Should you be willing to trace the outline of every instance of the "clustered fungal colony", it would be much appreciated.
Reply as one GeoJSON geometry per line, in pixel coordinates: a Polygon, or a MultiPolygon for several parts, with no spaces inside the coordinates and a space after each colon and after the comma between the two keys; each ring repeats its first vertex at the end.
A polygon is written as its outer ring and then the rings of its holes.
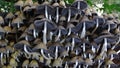
{"type": "Polygon", "coordinates": [[[38,2],[33,2],[32,0],[28,0],[24,1],[20,0],[14,4],[17,11],[14,13],[9,12],[9,13],[0,16],[0,68],[54,68],[52,67],[61,68],[119,68],[120,66],[120,54],[119,56],[120,48],[120,21],[117,14],[109,14],[103,13],[100,17],[95,11],[88,7],[87,3],[86,2],[82,0],[78,0],[74,1],[74,3],[70,5],[66,4],[63,0],[51,0],[49,3],[47,0],[43,1],[44,0],[38,0],[38,2]]]}

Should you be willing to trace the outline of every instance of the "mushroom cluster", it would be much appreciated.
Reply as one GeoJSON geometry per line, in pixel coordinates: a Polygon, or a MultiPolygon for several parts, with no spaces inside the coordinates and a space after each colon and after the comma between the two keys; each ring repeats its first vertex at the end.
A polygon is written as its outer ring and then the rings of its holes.
{"type": "Polygon", "coordinates": [[[19,1],[15,3],[16,12],[14,13],[10,12],[5,15],[1,15],[0,18],[0,68],[55,68],[107,68],[119,68],[120,66],[120,21],[117,14],[114,13],[112,14],[103,13],[100,17],[95,10],[91,9],[84,0],[75,0],[73,4],[69,5],[64,2],[64,0],[49,0],[51,1],[43,0],[38,0],[38,2],[34,2],[31,0],[22,1],[24,0],[17,0],[19,1]]]}

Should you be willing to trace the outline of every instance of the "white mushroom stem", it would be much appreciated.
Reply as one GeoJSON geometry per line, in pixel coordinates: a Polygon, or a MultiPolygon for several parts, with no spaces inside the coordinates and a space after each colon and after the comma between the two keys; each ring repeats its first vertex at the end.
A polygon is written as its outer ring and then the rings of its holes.
{"type": "Polygon", "coordinates": [[[3,66],[3,54],[2,52],[0,58],[1,56],[1,63],[3,66]]]}
{"type": "Polygon", "coordinates": [[[11,25],[10,20],[8,26],[11,27],[11,25]]]}
{"type": "Polygon", "coordinates": [[[59,17],[59,7],[56,7],[56,23],[58,23],[59,17]]]}
{"type": "Polygon", "coordinates": [[[81,65],[79,64],[78,68],[81,68],[81,65]]]}
{"type": "Polygon", "coordinates": [[[96,50],[92,45],[92,50],[94,54],[96,51],[96,50]]]}
{"type": "Polygon", "coordinates": [[[20,23],[17,23],[17,27],[20,28],[20,23]]]}
{"type": "Polygon", "coordinates": [[[56,41],[59,40],[60,36],[61,38],[61,29],[57,30],[59,31],[57,36],[56,41]]]}
{"type": "Polygon", "coordinates": [[[53,32],[50,32],[50,40],[52,40],[53,34],[53,32]]]}
{"type": "Polygon", "coordinates": [[[47,9],[48,9],[46,5],[45,8],[45,15],[48,20],[48,13],[47,9]]]}
{"type": "Polygon", "coordinates": [[[42,55],[45,59],[49,59],[49,58],[45,56],[43,49],[41,49],[41,53],[42,55]]]}
{"type": "Polygon", "coordinates": [[[7,50],[7,59],[9,56],[9,50],[7,50]]]}
{"type": "Polygon", "coordinates": [[[55,53],[55,59],[59,58],[58,57],[58,46],[56,46],[55,53]]]}
{"type": "Polygon", "coordinates": [[[26,45],[24,45],[24,50],[27,54],[31,54],[27,49],[26,45]]]}
{"type": "Polygon", "coordinates": [[[77,68],[78,64],[78,63],[77,59],[73,68],[77,68]]]}
{"type": "Polygon", "coordinates": [[[118,50],[117,53],[118,55],[120,52],[120,50],[118,50]]]}
{"type": "Polygon", "coordinates": [[[45,20],[44,25],[43,36],[43,43],[46,44],[47,44],[47,36],[46,38],[47,30],[47,22],[45,20]]]}
{"type": "Polygon", "coordinates": [[[110,56],[111,57],[110,60],[113,60],[114,58],[112,53],[110,56]]]}
{"type": "Polygon", "coordinates": [[[83,27],[80,38],[84,38],[86,34],[86,30],[85,21],[83,24],[83,27]]]}
{"type": "Polygon", "coordinates": [[[69,22],[71,17],[71,9],[69,7],[68,12],[68,18],[67,22],[69,22]]]}
{"type": "Polygon", "coordinates": [[[109,63],[108,68],[111,68],[111,65],[109,63]]]}
{"type": "Polygon", "coordinates": [[[80,2],[78,1],[77,9],[80,9],[80,2]]]}
{"type": "Polygon", "coordinates": [[[51,15],[49,15],[49,20],[52,20],[51,15]]]}
{"type": "Polygon", "coordinates": [[[98,61],[98,65],[97,68],[101,68],[100,67],[102,63],[102,61],[101,63],[99,59],[98,61]]]}
{"type": "Polygon", "coordinates": [[[92,34],[96,31],[99,25],[98,23],[98,19],[97,18],[96,26],[92,32],[92,34]]]}
{"type": "Polygon", "coordinates": [[[67,63],[66,61],[65,66],[64,68],[69,68],[67,63]]]}
{"type": "Polygon", "coordinates": [[[34,28],[33,33],[34,38],[36,38],[36,30],[34,28]]]}
{"type": "Polygon", "coordinates": [[[107,53],[107,38],[104,38],[104,43],[102,47],[101,53],[101,57],[106,51],[107,53]]]}
{"type": "Polygon", "coordinates": [[[0,34],[0,39],[1,41],[2,37],[0,34]]]}
{"type": "Polygon", "coordinates": [[[72,45],[71,50],[73,51],[75,44],[75,38],[72,38],[72,45]]]}
{"type": "Polygon", "coordinates": [[[76,53],[77,56],[79,54],[77,48],[75,53],[76,53]]]}
{"type": "Polygon", "coordinates": [[[28,65],[26,65],[25,68],[28,68],[28,65]]]}
{"type": "Polygon", "coordinates": [[[88,64],[84,67],[87,68],[88,68],[88,64]]]}
{"type": "Polygon", "coordinates": [[[83,46],[83,52],[85,52],[85,44],[84,42],[82,48],[83,46]]]}
{"type": "Polygon", "coordinates": [[[68,37],[71,33],[71,28],[69,28],[68,31],[68,37]]]}
{"type": "Polygon", "coordinates": [[[110,24],[108,24],[108,32],[110,32],[110,24]]]}
{"type": "Polygon", "coordinates": [[[69,52],[70,48],[71,47],[67,46],[67,52],[69,52]]]}
{"type": "Polygon", "coordinates": [[[25,39],[26,40],[28,41],[28,36],[26,34],[25,39]]]}

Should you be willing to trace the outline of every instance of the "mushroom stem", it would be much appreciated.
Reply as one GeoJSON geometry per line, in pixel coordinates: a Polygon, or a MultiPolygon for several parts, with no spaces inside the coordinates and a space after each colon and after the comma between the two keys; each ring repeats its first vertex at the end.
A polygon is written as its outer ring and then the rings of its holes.
{"type": "Polygon", "coordinates": [[[61,30],[59,29],[58,35],[56,41],[60,39],[59,38],[61,37],[61,30]]]}
{"type": "Polygon", "coordinates": [[[65,64],[65,68],[69,68],[67,62],[65,64]]]}
{"type": "Polygon", "coordinates": [[[27,49],[26,45],[24,45],[24,50],[27,54],[31,54],[30,53],[27,49]]]}
{"type": "Polygon", "coordinates": [[[69,7],[68,12],[68,18],[67,22],[69,22],[71,17],[71,9],[69,7]]]}
{"type": "Polygon", "coordinates": [[[70,47],[68,45],[67,50],[68,54],[69,53],[70,47]]]}
{"type": "Polygon", "coordinates": [[[17,28],[20,28],[20,23],[17,23],[17,28]]]}
{"type": "Polygon", "coordinates": [[[58,46],[56,46],[55,53],[55,59],[57,59],[58,55],[58,46]]]}
{"type": "Polygon", "coordinates": [[[102,50],[101,55],[101,56],[105,53],[103,52],[107,52],[107,38],[104,38],[104,42],[101,52],[102,50]]]}
{"type": "Polygon", "coordinates": [[[110,32],[110,24],[108,24],[108,32],[110,32]]]}
{"type": "Polygon", "coordinates": [[[51,15],[49,15],[49,20],[52,20],[51,15]]]}
{"type": "Polygon", "coordinates": [[[68,31],[68,37],[71,33],[71,28],[69,28],[68,31]]]}
{"type": "Polygon", "coordinates": [[[94,47],[92,45],[92,50],[94,54],[96,51],[94,47]]]}
{"type": "Polygon", "coordinates": [[[58,23],[59,17],[59,7],[56,7],[56,23],[58,23]]]}
{"type": "Polygon", "coordinates": [[[80,8],[80,2],[78,1],[77,9],[79,10],[80,8]]]}
{"type": "Polygon", "coordinates": [[[3,59],[2,61],[3,57],[3,53],[1,53],[0,57],[1,55],[1,63],[3,66],[3,59]]]}
{"type": "Polygon", "coordinates": [[[47,44],[47,40],[46,36],[47,32],[47,22],[45,21],[44,25],[43,36],[43,43],[46,44],[47,44]]]}
{"type": "Polygon", "coordinates": [[[45,59],[49,59],[49,58],[45,56],[43,49],[41,49],[41,53],[42,55],[45,59]]]}
{"type": "Polygon", "coordinates": [[[78,68],[81,68],[81,65],[79,64],[78,68]]]}
{"type": "Polygon", "coordinates": [[[100,67],[102,63],[102,61],[101,63],[99,59],[98,61],[98,65],[97,68],[101,68],[100,67]]]}
{"type": "Polygon", "coordinates": [[[110,54],[111,58],[110,60],[113,60],[114,58],[112,53],[111,56],[110,54]]]}
{"type": "Polygon", "coordinates": [[[111,65],[109,63],[108,68],[111,68],[111,65]]]}
{"type": "Polygon", "coordinates": [[[9,56],[9,50],[7,50],[7,59],[9,56]]]}
{"type": "Polygon", "coordinates": [[[86,34],[86,30],[85,21],[83,24],[83,28],[81,34],[81,38],[84,38],[86,34]]]}
{"type": "Polygon", "coordinates": [[[94,29],[91,34],[93,34],[97,29],[99,25],[98,23],[98,19],[97,18],[96,27],[94,29]]]}
{"type": "Polygon", "coordinates": [[[36,30],[34,28],[33,33],[34,38],[36,38],[36,30]]]}
{"type": "Polygon", "coordinates": [[[85,43],[83,43],[83,52],[85,52],[85,43]]]}
{"type": "Polygon", "coordinates": [[[28,36],[25,36],[25,40],[29,41],[28,40],[28,36]]]}
{"type": "Polygon", "coordinates": [[[77,54],[75,55],[78,55],[78,51],[77,48],[75,53],[77,54]]]}
{"type": "Polygon", "coordinates": [[[45,6],[45,15],[48,20],[48,15],[47,6],[45,6]]]}
{"type": "Polygon", "coordinates": [[[10,28],[11,25],[10,20],[8,25],[10,28]]]}
{"type": "Polygon", "coordinates": [[[77,68],[78,64],[78,63],[77,59],[73,68],[77,68]]]}
{"type": "Polygon", "coordinates": [[[72,38],[72,45],[71,50],[73,50],[75,45],[75,40],[76,39],[72,38]]]}
{"type": "Polygon", "coordinates": [[[50,40],[52,40],[53,33],[51,31],[50,34],[50,40]]]}

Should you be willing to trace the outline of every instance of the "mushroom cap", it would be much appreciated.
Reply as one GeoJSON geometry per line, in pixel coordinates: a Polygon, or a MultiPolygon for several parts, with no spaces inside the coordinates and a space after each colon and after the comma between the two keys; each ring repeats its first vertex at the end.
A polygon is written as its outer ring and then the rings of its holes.
{"type": "Polygon", "coordinates": [[[37,61],[36,60],[32,60],[29,65],[29,67],[39,67],[39,65],[37,61]]]}
{"type": "Polygon", "coordinates": [[[18,27],[18,23],[19,25],[23,24],[23,22],[21,18],[20,17],[16,17],[18,18],[13,19],[11,25],[14,27],[18,27]]]}
{"type": "Polygon", "coordinates": [[[14,16],[12,12],[10,12],[6,15],[5,19],[13,19],[14,16]]]}
{"type": "Polygon", "coordinates": [[[56,24],[55,23],[51,21],[46,19],[41,19],[43,20],[35,20],[34,23],[35,28],[38,32],[42,31],[42,29],[44,25],[45,21],[47,24],[47,30],[50,30],[51,31],[56,29],[56,24]]]}
{"type": "Polygon", "coordinates": [[[22,10],[20,9],[24,6],[24,2],[22,0],[18,0],[20,1],[17,1],[14,5],[17,10],[22,10]]]}
{"type": "Polygon", "coordinates": [[[22,67],[28,66],[29,64],[29,60],[25,60],[22,65],[22,67]]]}
{"type": "Polygon", "coordinates": [[[62,25],[58,26],[56,30],[55,29],[54,33],[56,36],[59,32],[60,29],[61,31],[61,35],[66,35],[67,34],[67,30],[62,26],[60,26],[62,25]]]}
{"type": "Polygon", "coordinates": [[[53,61],[53,62],[52,66],[55,67],[61,67],[62,65],[62,59],[60,58],[56,59],[53,61]]]}
{"type": "Polygon", "coordinates": [[[66,7],[68,8],[63,8],[61,12],[61,15],[67,17],[68,13],[69,15],[69,10],[71,10],[71,16],[73,16],[78,13],[78,9],[71,7],[66,7]]]}
{"type": "Polygon", "coordinates": [[[102,35],[94,39],[94,40],[97,44],[102,43],[104,38],[107,38],[107,42],[112,43],[113,43],[118,39],[114,36],[112,35],[102,35]]]}
{"type": "Polygon", "coordinates": [[[4,24],[4,20],[2,16],[0,16],[0,25],[4,24]]]}
{"type": "Polygon", "coordinates": [[[75,40],[74,39],[75,43],[80,43],[81,41],[81,40],[76,34],[72,34],[66,38],[66,42],[72,42],[72,38],[76,39],[75,40]]]}
{"type": "Polygon", "coordinates": [[[47,7],[48,16],[49,15],[53,15],[54,13],[54,12],[50,10],[53,10],[53,7],[49,5],[45,4],[41,5],[40,5],[36,7],[36,13],[42,15],[40,14],[45,14],[45,7],[47,7]],[[42,12],[39,12],[40,11],[42,12]]]}
{"type": "Polygon", "coordinates": [[[73,2],[74,3],[70,6],[77,8],[79,5],[80,9],[79,7],[80,10],[85,10],[88,6],[86,2],[84,1],[77,1],[73,2]]]}
{"type": "Polygon", "coordinates": [[[17,67],[18,63],[17,62],[14,58],[11,58],[10,61],[10,65],[13,67],[17,67]]]}

